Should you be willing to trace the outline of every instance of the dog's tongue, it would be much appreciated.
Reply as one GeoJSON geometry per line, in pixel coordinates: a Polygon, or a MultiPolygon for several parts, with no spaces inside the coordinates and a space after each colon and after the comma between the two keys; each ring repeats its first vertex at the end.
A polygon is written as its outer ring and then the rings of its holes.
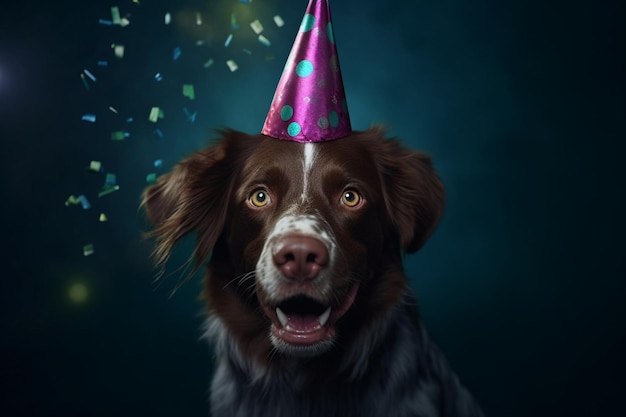
{"type": "Polygon", "coordinates": [[[315,331],[321,327],[318,317],[313,315],[307,315],[287,314],[287,323],[284,327],[289,331],[297,333],[309,333],[315,331]]]}
{"type": "Polygon", "coordinates": [[[311,345],[317,343],[326,338],[332,335],[334,331],[323,326],[320,322],[320,318],[313,315],[286,314],[286,322],[280,329],[274,328],[278,336],[288,343],[296,345],[311,345]]]}

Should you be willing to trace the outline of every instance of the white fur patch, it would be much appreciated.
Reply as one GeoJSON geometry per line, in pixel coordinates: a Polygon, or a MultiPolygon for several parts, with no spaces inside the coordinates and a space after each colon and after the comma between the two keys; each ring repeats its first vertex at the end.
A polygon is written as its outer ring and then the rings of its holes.
{"type": "MultiPolygon", "coordinates": [[[[332,266],[337,253],[337,245],[333,235],[327,232],[324,224],[316,217],[312,215],[284,215],[276,224],[266,240],[256,268],[256,277],[259,284],[270,297],[274,297],[281,293],[281,287],[285,279],[282,274],[275,266],[273,260],[273,255],[276,245],[283,236],[294,233],[300,234],[317,238],[326,246],[329,256],[329,265],[328,270],[332,270],[332,266]]],[[[313,283],[321,295],[325,295],[331,292],[330,281],[322,271],[318,277],[313,283]]],[[[277,299],[275,301],[281,301],[277,299]]]]}
{"type": "Polygon", "coordinates": [[[315,159],[317,151],[316,152],[315,144],[311,143],[305,143],[303,151],[303,187],[301,197],[301,199],[304,203],[307,199],[308,193],[308,181],[313,163],[315,159]]]}

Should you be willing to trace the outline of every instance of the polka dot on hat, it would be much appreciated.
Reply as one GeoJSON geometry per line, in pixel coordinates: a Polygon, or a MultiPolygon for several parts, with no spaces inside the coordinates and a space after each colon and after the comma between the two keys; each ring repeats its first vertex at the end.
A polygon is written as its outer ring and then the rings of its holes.
{"type": "Polygon", "coordinates": [[[297,65],[295,69],[296,74],[300,77],[306,77],[310,76],[313,72],[314,71],[314,67],[312,62],[308,60],[301,60],[297,65]]]}

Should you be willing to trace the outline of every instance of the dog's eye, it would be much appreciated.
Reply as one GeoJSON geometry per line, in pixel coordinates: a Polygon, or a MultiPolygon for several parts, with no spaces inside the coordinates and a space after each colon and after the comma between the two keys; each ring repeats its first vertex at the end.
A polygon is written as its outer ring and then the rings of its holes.
{"type": "Polygon", "coordinates": [[[266,190],[262,189],[257,189],[259,190],[256,190],[250,195],[249,200],[250,204],[251,204],[256,207],[263,207],[267,205],[269,203],[270,199],[268,194],[266,190]]]}
{"type": "Polygon", "coordinates": [[[360,195],[355,191],[351,190],[347,190],[343,192],[341,199],[342,204],[343,204],[348,207],[352,208],[357,206],[361,203],[362,199],[360,195]]]}

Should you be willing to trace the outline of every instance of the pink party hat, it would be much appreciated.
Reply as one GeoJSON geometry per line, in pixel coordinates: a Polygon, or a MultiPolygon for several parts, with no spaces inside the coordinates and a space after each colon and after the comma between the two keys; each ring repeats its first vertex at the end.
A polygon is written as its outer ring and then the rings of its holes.
{"type": "Polygon", "coordinates": [[[321,142],[348,136],[352,132],[334,37],[328,0],[310,0],[293,46],[285,66],[262,130],[262,134],[276,138],[299,142],[321,142]]]}

